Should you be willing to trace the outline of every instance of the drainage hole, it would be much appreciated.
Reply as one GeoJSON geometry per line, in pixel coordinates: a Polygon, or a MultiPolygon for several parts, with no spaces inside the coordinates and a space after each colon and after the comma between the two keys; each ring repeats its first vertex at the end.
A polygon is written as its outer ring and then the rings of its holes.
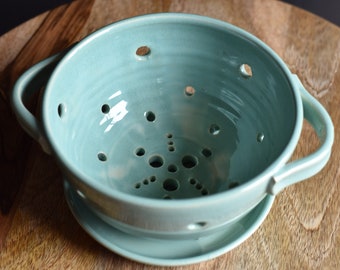
{"type": "Polygon", "coordinates": [[[198,183],[197,183],[195,187],[196,187],[197,190],[201,190],[203,188],[202,184],[198,183]]]}
{"type": "Polygon", "coordinates": [[[156,176],[150,176],[149,180],[150,178],[150,182],[155,182],[156,180],[156,176]]]}
{"type": "Polygon", "coordinates": [[[170,133],[168,133],[167,132],[166,137],[170,139],[171,138],[174,136],[170,133]]]}
{"type": "Polygon", "coordinates": [[[242,76],[245,78],[251,78],[253,75],[252,69],[251,66],[250,66],[247,64],[242,64],[240,67],[240,71],[242,76]]]}
{"type": "Polygon", "coordinates": [[[202,228],[206,226],[207,224],[207,222],[198,222],[190,224],[187,226],[187,229],[192,230],[197,230],[202,228]]]}
{"type": "Polygon", "coordinates": [[[162,166],[164,162],[163,158],[162,157],[158,155],[153,155],[155,156],[151,156],[149,160],[149,165],[154,168],[158,168],[162,166]]]}
{"type": "Polygon", "coordinates": [[[198,163],[198,161],[196,157],[192,155],[187,155],[182,158],[182,165],[186,168],[191,168],[195,167],[198,163]]]}
{"type": "Polygon", "coordinates": [[[64,115],[64,114],[66,111],[65,105],[61,103],[61,104],[58,105],[57,110],[58,115],[61,119],[64,115]]]}
{"type": "Polygon", "coordinates": [[[170,152],[174,152],[175,151],[175,147],[173,146],[169,146],[168,149],[170,152]]]}
{"type": "Polygon", "coordinates": [[[136,183],[135,186],[136,189],[138,189],[142,186],[141,185],[140,183],[136,183]]]}
{"type": "Polygon", "coordinates": [[[177,180],[169,178],[170,179],[166,179],[163,183],[163,188],[167,191],[174,191],[178,189],[179,188],[179,184],[177,180]]]}
{"type": "Polygon", "coordinates": [[[100,151],[97,155],[98,159],[101,161],[105,162],[107,159],[107,157],[105,153],[101,152],[100,151]]]}
{"type": "Polygon", "coordinates": [[[176,165],[172,164],[168,166],[168,171],[172,173],[175,173],[178,169],[176,165]]]}
{"type": "Polygon", "coordinates": [[[209,129],[209,133],[213,135],[218,135],[220,132],[220,127],[216,124],[212,124],[209,129]]]}
{"type": "Polygon", "coordinates": [[[145,153],[145,149],[141,147],[139,148],[137,148],[135,152],[136,155],[139,156],[143,156],[145,153]]]}
{"type": "Polygon", "coordinates": [[[144,185],[148,185],[149,184],[149,180],[148,179],[144,179],[143,182],[144,185]]]}
{"type": "Polygon", "coordinates": [[[169,141],[168,144],[169,145],[173,145],[175,143],[173,141],[169,141]]]}
{"type": "Polygon", "coordinates": [[[107,104],[103,104],[101,108],[102,113],[107,114],[110,112],[110,106],[107,104]]]}
{"type": "Polygon", "coordinates": [[[209,193],[207,189],[206,190],[205,188],[201,190],[201,195],[206,196],[204,195],[208,195],[208,193],[209,193]]]}
{"type": "Polygon", "coordinates": [[[155,114],[151,111],[149,111],[145,113],[145,118],[146,116],[147,121],[152,122],[154,122],[156,118],[155,114]]]}
{"type": "Polygon", "coordinates": [[[136,55],[141,56],[145,56],[149,54],[150,54],[151,51],[149,47],[147,46],[142,46],[138,48],[137,47],[136,54],[136,55]]]}
{"type": "Polygon", "coordinates": [[[238,182],[232,182],[229,184],[229,188],[231,189],[236,187],[240,185],[239,184],[238,182]]]}
{"type": "Polygon", "coordinates": [[[191,185],[195,185],[197,183],[196,179],[192,178],[190,180],[189,178],[189,182],[191,185]]]}
{"type": "Polygon", "coordinates": [[[201,154],[207,158],[211,156],[212,155],[212,151],[210,149],[206,148],[204,148],[201,153],[203,153],[201,154]]]}
{"type": "Polygon", "coordinates": [[[194,87],[190,86],[186,86],[185,90],[185,94],[188,96],[193,96],[194,95],[196,90],[195,89],[194,87]]]}

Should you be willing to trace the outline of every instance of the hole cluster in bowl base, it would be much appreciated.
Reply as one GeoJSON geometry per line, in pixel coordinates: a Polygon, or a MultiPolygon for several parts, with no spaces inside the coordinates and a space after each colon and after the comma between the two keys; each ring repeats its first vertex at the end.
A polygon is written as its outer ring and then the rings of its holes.
{"type": "MultiPolygon", "coordinates": [[[[186,84],[167,91],[172,91],[170,97],[175,99],[168,104],[182,104],[170,109],[171,113],[178,114],[177,118],[164,120],[164,111],[148,102],[135,105],[140,111],[139,116],[143,116],[138,120],[141,125],[140,129],[144,131],[138,138],[137,145],[133,145],[137,138],[129,139],[129,134],[120,138],[123,144],[126,139],[132,142],[129,146],[134,147],[128,151],[118,151],[107,149],[105,144],[96,151],[96,158],[99,163],[98,170],[108,171],[107,182],[115,188],[121,189],[125,192],[139,196],[162,199],[185,199],[209,195],[235,188],[242,184],[243,180],[233,181],[228,174],[232,152],[227,146],[222,152],[224,141],[237,141],[237,137],[229,123],[226,127],[224,119],[213,116],[223,109],[218,107],[223,105],[216,105],[215,113],[207,112],[210,120],[201,122],[199,117],[191,116],[199,111],[195,107],[199,108],[203,107],[203,111],[209,109],[201,102],[211,99],[208,95],[210,90],[190,82],[186,84]],[[118,161],[126,159],[127,163],[133,157],[135,172],[124,179],[115,181],[116,175],[128,174],[122,168],[112,169],[118,161]],[[194,128],[192,132],[187,132],[193,125],[198,126],[202,124],[202,128],[194,128]],[[184,122],[174,128],[175,121],[184,122]],[[151,145],[151,140],[153,145],[159,145],[155,148],[151,145]],[[121,158],[117,159],[117,152],[121,158]],[[184,110],[187,106],[190,109],[184,110]],[[178,96],[172,94],[176,92],[178,96]]],[[[105,101],[98,105],[98,112],[102,119],[100,123],[111,122],[104,133],[109,133],[116,123],[123,119],[130,109],[118,107],[125,104],[123,98],[117,105],[112,101],[124,94],[124,89],[115,92],[105,101]]],[[[152,63],[154,51],[147,45],[143,45],[136,48],[134,61],[138,62],[142,65],[152,63]]],[[[241,83],[247,83],[254,79],[254,68],[249,64],[244,63],[235,67],[235,75],[239,76],[241,83]]],[[[57,114],[61,120],[67,119],[69,105],[65,102],[60,102],[57,108],[57,114]]],[[[258,145],[262,145],[265,141],[265,134],[261,131],[256,131],[250,138],[258,145]]],[[[157,98],[169,98],[165,95],[157,98]]],[[[121,167],[126,165],[123,160],[121,167]]],[[[232,116],[228,121],[233,122],[232,116]]],[[[112,134],[112,140],[116,140],[112,134]]],[[[237,113],[233,117],[237,117],[237,113]]]]}

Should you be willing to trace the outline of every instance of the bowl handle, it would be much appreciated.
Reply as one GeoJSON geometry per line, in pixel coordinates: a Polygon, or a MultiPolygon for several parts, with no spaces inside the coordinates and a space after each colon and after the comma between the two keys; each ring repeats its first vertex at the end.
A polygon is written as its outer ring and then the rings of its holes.
{"type": "Polygon", "coordinates": [[[268,188],[268,192],[275,195],[288,186],[296,183],[312,176],[319,172],[324,167],[328,161],[331,153],[331,150],[334,139],[334,134],[333,125],[330,116],[321,104],[313,97],[309,94],[302,84],[297,76],[293,74],[293,79],[296,83],[300,91],[303,105],[304,117],[313,127],[316,132],[321,144],[319,148],[313,153],[301,159],[289,163],[285,165],[273,176],[268,188]]]}
{"type": "Polygon", "coordinates": [[[51,152],[50,148],[45,138],[42,126],[40,122],[27,108],[24,103],[28,101],[33,94],[40,90],[48,81],[53,71],[58,63],[69,50],[69,48],[65,50],[49,57],[36,64],[23,73],[16,82],[13,89],[11,97],[11,105],[19,123],[26,132],[41,145],[42,149],[47,153],[50,154],[51,152]]]}

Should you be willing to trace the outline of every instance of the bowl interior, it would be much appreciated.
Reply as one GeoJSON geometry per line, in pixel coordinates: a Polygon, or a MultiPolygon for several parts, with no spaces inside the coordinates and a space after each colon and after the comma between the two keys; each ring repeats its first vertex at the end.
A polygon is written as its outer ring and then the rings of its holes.
{"type": "Polygon", "coordinates": [[[283,70],[273,57],[257,43],[226,24],[196,19],[168,19],[158,20],[139,19],[118,23],[107,27],[90,36],[77,45],[60,63],[49,82],[45,94],[43,105],[43,119],[47,135],[57,155],[74,173],[81,172],[92,185],[102,185],[109,189],[150,198],[169,199],[198,197],[225,191],[247,182],[263,171],[277,159],[289,142],[296,120],[296,106],[291,86],[283,70]]]}

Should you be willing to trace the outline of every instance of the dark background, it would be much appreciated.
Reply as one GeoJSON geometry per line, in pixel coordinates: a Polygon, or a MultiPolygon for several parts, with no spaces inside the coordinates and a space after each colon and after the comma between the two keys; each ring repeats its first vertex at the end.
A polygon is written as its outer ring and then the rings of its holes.
{"type": "MultiPolygon", "coordinates": [[[[0,0],[0,36],[23,22],[43,12],[63,4],[71,2],[71,0],[0,0]]],[[[282,0],[285,2],[298,6],[316,14],[340,26],[340,0],[282,0]]]]}

